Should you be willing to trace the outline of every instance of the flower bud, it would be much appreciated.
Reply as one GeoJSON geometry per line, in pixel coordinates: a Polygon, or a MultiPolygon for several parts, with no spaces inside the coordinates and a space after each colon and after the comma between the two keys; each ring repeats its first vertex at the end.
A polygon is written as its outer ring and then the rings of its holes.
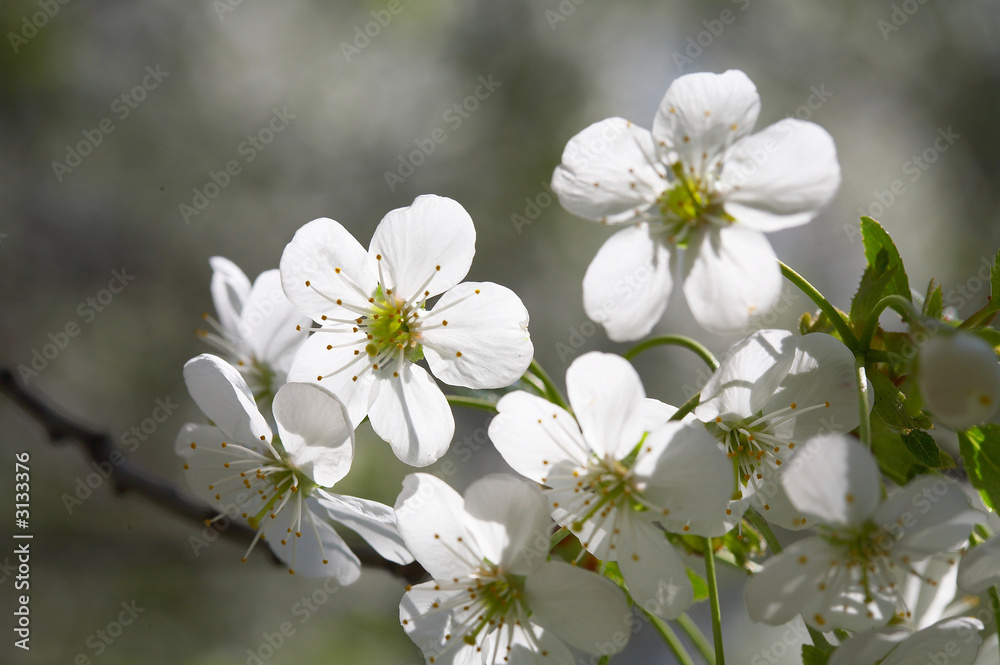
{"type": "Polygon", "coordinates": [[[963,430],[983,422],[992,415],[1000,399],[1000,364],[992,347],[984,340],[972,334],[959,332],[952,334],[939,335],[931,339],[921,348],[918,358],[918,385],[926,407],[935,417],[937,421],[955,429],[963,430]]]}

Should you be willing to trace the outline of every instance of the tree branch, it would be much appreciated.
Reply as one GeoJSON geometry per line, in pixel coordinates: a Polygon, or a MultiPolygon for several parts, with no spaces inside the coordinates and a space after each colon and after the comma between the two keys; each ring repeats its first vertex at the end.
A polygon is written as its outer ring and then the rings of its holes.
{"type": "MultiPolygon", "coordinates": [[[[204,504],[186,498],[173,485],[144,473],[131,464],[107,433],[95,431],[63,414],[25,387],[8,368],[0,368],[0,391],[45,429],[52,444],[61,445],[75,441],[98,466],[105,462],[110,468],[110,478],[117,493],[134,492],[169,512],[203,525],[218,515],[218,511],[204,504]]],[[[410,584],[416,584],[429,578],[426,572],[417,562],[401,565],[384,559],[365,543],[355,544],[350,545],[364,566],[384,570],[410,584]]],[[[226,528],[218,522],[210,524],[218,533],[235,543],[248,547],[256,532],[247,525],[240,524],[230,521],[226,528]]],[[[282,563],[267,547],[254,549],[266,551],[276,565],[282,563]]]]}

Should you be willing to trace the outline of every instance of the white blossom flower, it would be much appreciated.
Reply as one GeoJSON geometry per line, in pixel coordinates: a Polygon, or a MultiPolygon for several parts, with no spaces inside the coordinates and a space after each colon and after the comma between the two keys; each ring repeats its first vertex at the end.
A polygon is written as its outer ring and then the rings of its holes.
{"type": "Polygon", "coordinates": [[[941,665],[972,665],[976,659],[982,639],[979,633],[983,628],[982,622],[972,617],[954,617],[942,620],[924,629],[914,632],[908,627],[899,625],[889,626],[861,633],[847,640],[839,646],[828,661],[828,665],[908,665],[937,663],[941,665]]]}
{"type": "Polygon", "coordinates": [[[604,326],[611,340],[635,340],[649,333],[664,312],[678,268],[687,302],[698,323],[710,330],[731,331],[748,325],[752,316],[772,308],[780,294],[781,276],[776,256],[763,233],[806,224],[830,202],[841,181],[833,138],[816,124],[789,118],[750,136],[761,106],[756,87],[742,71],[731,70],[722,74],[698,73],[678,77],[666,91],[650,131],[617,117],[595,123],[569,140],[551,183],[564,208],[579,216],[607,224],[632,225],[609,238],[590,264],[583,281],[585,310],[590,318],[604,326]]]}
{"type": "Polygon", "coordinates": [[[435,461],[448,449],[454,430],[454,418],[444,395],[431,376],[415,362],[425,357],[433,375],[448,384],[479,389],[507,387],[522,376],[534,353],[527,329],[528,315],[519,298],[510,289],[491,283],[459,282],[469,270],[475,250],[475,228],[466,210],[451,198],[419,196],[410,207],[390,211],[376,229],[368,252],[338,223],[325,217],[302,226],[284,251],[280,264],[282,283],[291,302],[322,326],[304,344],[290,369],[291,380],[318,383],[345,401],[352,423],[359,424],[367,414],[377,435],[390,443],[399,460],[422,467],[435,461]],[[431,310],[425,308],[428,299],[442,294],[431,310]]]}
{"type": "Polygon", "coordinates": [[[752,505],[771,522],[790,529],[803,528],[807,523],[788,501],[780,487],[780,467],[799,444],[818,434],[851,431],[859,424],[859,411],[854,372],[854,356],[846,346],[830,335],[816,333],[798,337],[785,330],[760,330],[735,343],[720,360],[720,365],[702,389],[700,402],[693,412],[722,443],[733,464],[730,486],[732,500],[725,510],[700,527],[715,536],[721,535],[740,522],[748,505],[752,505]]]}
{"type": "Polygon", "coordinates": [[[548,560],[551,524],[544,497],[536,485],[510,475],[490,475],[471,484],[463,497],[435,476],[419,473],[408,475],[395,507],[400,533],[418,561],[434,580],[408,588],[400,604],[400,620],[407,634],[422,650],[428,663],[464,665],[502,663],[571,665],[575,662],[567,644],[592,654],[613,654],[623,647],[629,635],[630,611],[622,591],[608,579],[565,563],[548,560]]]}
{"type": "Polygon", "coordinates": [[[993,665],[1000,662],[1000,640],[998,640],[998,634],[994,633],[988,638],[979,650],[979,654],[973,665],[993,665]]]}
{"type": "Polygon", "coordinates": [[[1000,586],[1000,535],[995,535],[984,542],[972,548],[963,556],[958,569],[958,586],[969,593],[981,593],[986,591],[991,587],[1000,586]]]}
{"type": "Polygon", "coordinates": [[[985,520],[982,513],[972,508],[965,494],[955,483],[942,476],[922,476],[894,492],[882,502],[879,469],[873,456],[855,440],[842,435],[826,435],[809,440],[791,459],[780,479],[790,500],[819,530],[818,535],[798,541],[764,563],[762,570],[748,581],[743,592],[751,619],[779,626],[801,613],[806,623],[820,630],[865,630],[888,623],[900,601],[899,577],[908,574],[919,574],[914,564],[940,554],[959,550],[966,542],[974,525],[985,520]]]}
{"type": "Polygon", "coordinates": [[[285,296],[281,286],[279,270],[275,269],[262,272],[252,285],[243,271],[230,260],[220,256],[210,258],[213,274],[210,287],[218,319],[203,315],[214,331],[199,331],[199,335],[222,353],[241,372],[257,401],[268,401],[286,380],[294,355],[306,338],[310,320],[292,306],[285,296]]]}
{"type": "Polygon", "coordinates": [[[357,580],[361,563],[322,515],[332,518],[359,533],[384,558],[403,564],[413,561],[395,528],[393,509],[373,501],[333,494],[326,490],[346,475],[353,460],[354,435],[342,404],[329,393],[311,384],[288,383],[279,388],[273,400],[273,414],[279,434],[274,435],[266,419],[261,415],[244,379],[232,366],[217,357],[205,353],[185,363],[184,374],[189,393],[213,425],[187,424],[181,431],[175,444],[183,459],[186,479],[193,492],[222,511],[213,521],[242,517],[257,533],[246,554],[263,538],[293,573],[314,577],[334,577],[343,585],[357,580]]]}
{"type": "Polygon", "coordinates": [[[699,425],[667,421],[676,409],[646,397],[638,374],[627,361],[615,355],[592,352],[575,359],[566,373],[567,394],[575,416],[545,400],[521,391],[507,394],[497,403],[498,413],[489,426],[489,434],[501,456],[519,473],[545,486],[553,516],[559,524],[570,528],[587,550],[599,559],[617,562],[633,599],[649,611],[665,618],[675,618],[693,602],[693,590],[680,557],[666,538],[662,529],[704,535],[690,525],[722,512],[729,497],[732,467],[712,437],[699,425]]]}
{"type": "Polygon", "coordinates": [[[964,430],[981,423],[991,416],[1000,402],[1000,364],[992,345],[972,333],[956,332],[936,335],[927,341],[920,349],[917,360],[917,382],[926,407],[933,415],[936,421],[958,430],[964,430]]]}

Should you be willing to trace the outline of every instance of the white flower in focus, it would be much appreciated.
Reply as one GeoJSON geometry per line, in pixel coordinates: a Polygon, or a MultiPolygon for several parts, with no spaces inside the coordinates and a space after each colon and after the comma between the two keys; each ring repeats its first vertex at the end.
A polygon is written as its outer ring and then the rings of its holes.
{"type": "Polygon", "coordinates": [[[959,587],[970,593],[981,593],[986,591],[991,587],[1000,586],[1000,535],[995,535],[984,542],[970,549],[963,557],[959,565],[958,580],[959,587]]]}
{"type": "Polygon", "coordinates": [[[936,421],[958,430],[967,429],[983,422],[993,414],[1000,400],[1000,363],[994,350],[989,343],[975,335],[963,331],[949,334],[940,334],[927,341],[920,350],[917,358],[918,385],[926,407],[934,416],[936,421]]]}
{"type": "Polygon", "coordinates": [[[801,613],[806,623],[823,632],[836,629],[865,630],[888,623],[901,598],[898,580],[908,574],[919,574],[914,564],[944,553],[955,552],[965,544],[973,527],[986,517],[970,507],[968,499],[958,485],[942,476],[922,476],[894,492],[882,502],[879,469],[873,456],[856,441],[840,434],[813,438],[797,451],[780,478],[791,503],[818,527],[818,535],[795,542],[781,553],[765,562],[762,571],[751,578],[744,587],[744,596],[751,619],[773,625],[781,625],[801,613]]]}
{"type": "Polygon", "coordinates": [[[624,595],[609,579],[562,562],[548,561],[551,525],[545,500],[537,486],[510,475],[490,475],[471,484],[463,497],[435,476],[420,473],[408,475],[395,507],[400,533],[416,558],[434,580],[408,588],[400,604],[400,620],[405,631],[423,652],[428,663],[462,665],[503,663],[571,665],[575,662],[567,644],[592,654],[611,654],[619,651],[630,633],[627,623],[630,611],[624,595]]]}
{"type": "Polygon", "coordinates": [[[491,283],[460,282],[470,268],[475,250],[475,227],[466,210],[452,199],[428,195],[418,197],[410,207],[390,211],[378,226],[367,251],[337,221],[318,218],[299,229],[283,253],[280,268],[285,293],[298,308],[320,324],[297,355],[289,375],[291,380],[317,383],[344,400],[353,423],[359,424],[367,414],[376,433],[390,444],[399,459],[415,467],[434,463],[448,448],[454,431],[454,420],[446,398],[431,376],[415,362],[425,357],[433,375],[448,384],[478,389],[504,388],[520,378],[530,363],[533,351],[527,328],[528,314],[519,298],[510,289],[491,283]],[[425,308],[428,298],[441,296],[431,310],[425,308]]]}
{"type": "Polygon", "coordinates": [[[734,467],[730,477],[731,502],[724,511],[700,527],[714,536],[720,536],[740,522],[750,503],[771,522],[791,530],[806,527],[808,522],[787,500],[780,483],[781,467],[799,444],[819,434],[851,432],[859,423],[858,400],[854,376],[854,355],[840,341],[827,334],[794,335],[785,330],[760,330],[734,344],[720,360],[720,365],[702,389],[700,402],[693,412],[722,443],[734,467]]]}
{"type": "Polygon", "coordinates": [[[185,363],[184,378],[191,396],[214,425],[186,424],[176,440],[177,451],[184,459],[185,479],[196,494],[221,510],[215,520],[242,517],[257,533],[247,553],[263,538],[292,572],[312,577],[334,577],[342,584],[349,584],[360,576],[360,562],[325,519],[324,514],[358,532],[381,556],[404,565],[412,560],[395,528],[393,509],[376,502],[333,494],[326,490],[346,475],[353,460],[354,435],[342,403],[323,390],[310,384],[288,383],[280,387],[273,401],[273,413],[279,434],[275,435],[258,409],[244,379],[232,366],[215,356],[204,354],[185,363]]]}
{"type": "Polygon", "coordinates": [[[241,269],[228,259],[218,256],[210,258],[213,274],[210,286],[218,321],[206,314],[203,318],[213,327],[213,331],[197,331],[202,338],[221,352],[243,375],[252,393],[258,400],[271,398],[280,386],[285,383],[295,353],[305,340],[311,321],[288,302],[281,287],[279,270],[275,269],[262,272],[252,285],[241,269]]]}
{"type": "Polygon", "coordinates": [[[972,617],[954,617],[943,620],[916,632],[904,626],[894,625],[861,633],[843,642],[831,656],[828,665],[905,665],[938,663],[942,665],[973,665],[983,641],[979,633],[983,628],[982,622],[972,617]]]}
{"type": "Polygon", "coordinates": [[[761,106],[756,87],[743,72],[732,69],[722,74],[698,73],[681,76],[672,83],[661,102],[651,132],[621,118],[609,118],[592,125],[569,140],[551,183],[565,209],[577,215],[606,224],[631,225],[608,239],[589,266],[583,284],[585,308],[590,318],[603,325],[612,341],[636,340],[650,332],[665,310],[679,264],[686,300],[696,320],[708,330],[732,331],[748,325],[752,316],[772,308],[780,294],[781,278],[777,258],[763,233],[806,224],[830,202],[840,183],[840,170],[832,137],[817,124],[788,118],[750,136],[761,106]]]}
{"type": "Polygon", "coordinates": [[[701,426],[667,420],[676,409],[646,397],[639,376],[627,361],[615,355],[592,352],[575,359],[566,373],[567,394],[575,416],[539,397],[521,391],[507,394],[497,403],[498,413],[489,426],[489,435],[498,451],[515,471],[545,486],[554,519],[571,530],[597,559],[617,562],[633,599],[650,612],[669,619],[675,618],[693,603],[693,589],[679,555],[665,537],[663,529],[705,535],[691,525],[723,512],[730,492],[732,468],[712,437],[701,426]]]}

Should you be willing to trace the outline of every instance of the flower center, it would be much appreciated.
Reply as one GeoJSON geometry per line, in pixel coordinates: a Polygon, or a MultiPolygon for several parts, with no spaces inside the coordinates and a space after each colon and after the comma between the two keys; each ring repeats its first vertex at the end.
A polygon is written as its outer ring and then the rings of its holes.
{"type": "Polygon", "coordinates": [[[394,296],[391,290],[383,291],[380,283],[369,301],[370,309],[366,315],[358,319],[359,328],[365,333],[368,340],[364,352],[377,364],[390,357],[395,357],[402,353],[407,360],[416,361],[422,357],[422,349],[419,343],[419,316],[424,310],[422,303],[408,303],[394,296]]]}
{"type": "Polygon", "coordinates": [[[713,223],[724,226],[735,220],[724,211],[722,203],[713,199],[711,186],[702,178],[685,172],[682,162],[678,161],[671,166],[674,176],[674,186],[664,191],[656,201],[656,205],[661,214],[661,219],[668,241],[681,247],[686,246],[693,231],[702,223],[713,223]]]}

